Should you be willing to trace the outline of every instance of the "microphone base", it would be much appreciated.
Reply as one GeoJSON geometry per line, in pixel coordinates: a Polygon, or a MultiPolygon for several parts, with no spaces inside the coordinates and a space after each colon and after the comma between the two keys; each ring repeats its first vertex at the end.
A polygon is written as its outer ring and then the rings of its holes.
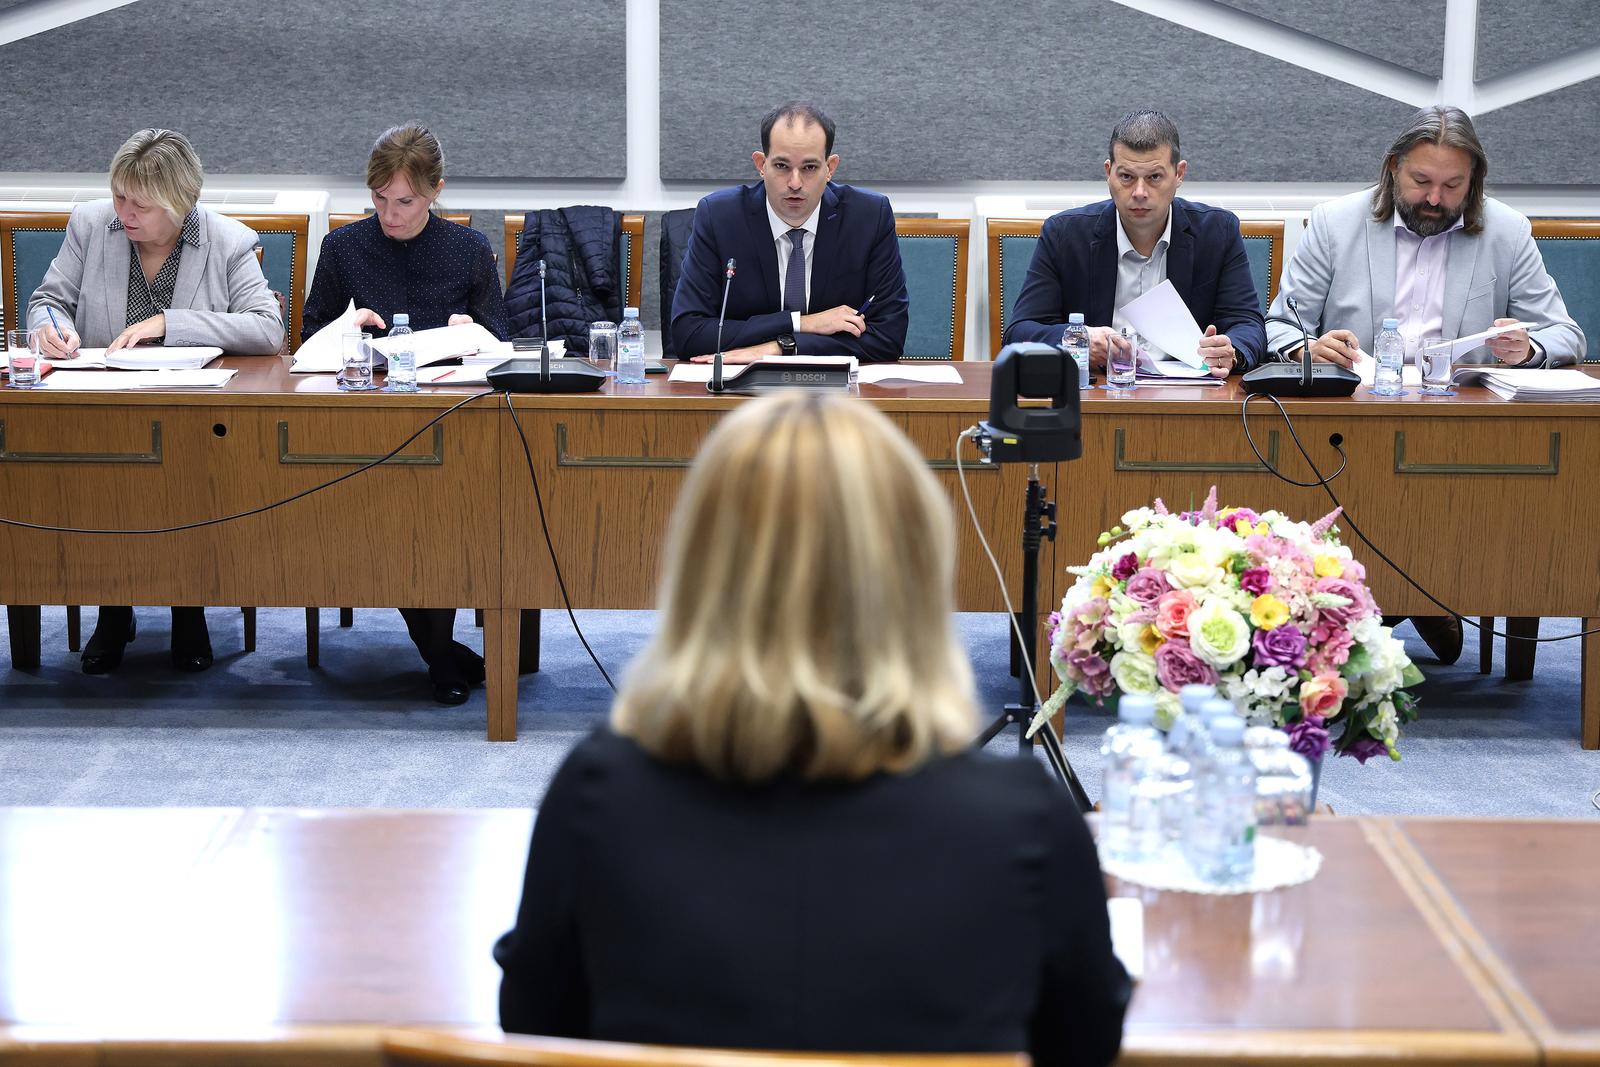
{"type": "Polygon", "coordinates": [[[541,361],[534,359],[510,359],[487,371],[486,380],[494,391],[513,393],[540,394],[568,394],[598,391],[607,380],[606,372],[587,362],[576,360],[562,360],[560,364],[552,364],[547,380],[541,373],[541,361]]]}
{"type": "Polygon", "coordinates": [[[1351,396],[1361,381],[1359,374],[1345,368],[1330,364],[1316,364],[1311,367],[1312,375],[1309,384],[1304,381],[1302,364],[1269,364],[1257,368],[1243,375],[1241,381],[1246,393],[1298,398],[1331,398],[1351,396]]]}
{"type": "Polygon", "coordinates": [[[724,368],[721,390],[717,390],[715,380],[707,384],[708,391],[715,394],[756,395],[781,389],[796,388],[845,391],[850,385],[850,360],[842,357],[773,357],[724,368]]]}

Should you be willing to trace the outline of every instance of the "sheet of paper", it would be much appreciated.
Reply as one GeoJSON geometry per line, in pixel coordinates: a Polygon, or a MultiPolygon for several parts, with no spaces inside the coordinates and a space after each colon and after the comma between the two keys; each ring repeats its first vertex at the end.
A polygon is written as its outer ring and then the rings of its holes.
{"type": "Polygon", "coordinates": [[[1533,330],[1539,328],[1536,324],[1527,323],[1519,321],[1491,328],[1482,332],[1455,339],[1449,341],[1449,349],[1453,360],[1484,345],[1490,338],[1519,329],[1533,330]]]}
{"type": "MultiPolygon", "coordinates": [[[[669,382],[679,382],[693,384],[705,384],[711,381],[713,366],[709,364],[697,364],[680,362],[673,367],[669,375],[669,382]]],[[[729,366],[725,365],[724,370],[725,376],[729,369],[729,366]]]]}
{"type": "MultiPolygon", "coordinates": [[[[504,345],[481,324],[475,323],[439,327],[417,331],[410,336],[409,345],[415,354],[417,368],[447,359],[476,354],[483,348],[504,345]]],[[[371,341],[371,347],[385,357],[406,343],[401,338],[383,337],[371,341]]]]}
{"type": "Polygon", "coordinates": [[[1169,279],[1160,284],[1119,309],[1121,313],[1141,336],[1161,349],[1165,354],[1194,368],[1203,368],[1206,362],[1197,352],[1203,333],[1169,279]]]}
{"type": "Polygon", "coordinates": [[[1142,350],[1139,359],[1139,369],[1141,373],[1158,377],[1187,380],[1197,380],[1211,377],[1209,370],[1202,361],[1200,367],[1195,367],[1179,360],[1156,356],[1146,350],[1142,350]]]}
{"type": "Polygon", "coordinates": [[[74,370],[58,371],[49,375],[42,380],[43,387],[71,391],[109,391],[143,389],[202,389],[219,388],[227,383],[237,372],[231,369],[196,370],[119,371],[115,370],[95,371],[74,370]]]}
{"type": "Polygon", "coordinates": [[[962,384],[963,380],[958,370],[950,364],[933,363],[923,364],[906,364],[884,363],[861,366],[857,380],[862,384],[877,384],[890,381],[900,381],[927,384],[962,384]]]}
{"type": "Polygon", "coordinates": [[[354,323],[357,309],[352,299],[344,312],[335,320],[329,323],[303,342],[295,353],[291,373],[336,373],[342,370],[341,335],[347,332],[356,332],[357,328],[354,323]]]}
{"type": "Polygon", "coordinates": [[[184,347],[139,346],[121,350],[108,356],[105,348],[81,348],[74,359],[53,362],[58,370],[74,370],[104,368],[135,370],[156,369],[199,369],[223,354],[222,349],[215,347],[184,347]]]}
{"type": "Polygon", "coordinates": [[[1138,980],[1142,978],[1144,958],[1143,904],[1140,900],[1130,897],[1112,897],[1107,899],[1107,907],[1113,952],[1122,963],[1131,978],[1138,980]]]}

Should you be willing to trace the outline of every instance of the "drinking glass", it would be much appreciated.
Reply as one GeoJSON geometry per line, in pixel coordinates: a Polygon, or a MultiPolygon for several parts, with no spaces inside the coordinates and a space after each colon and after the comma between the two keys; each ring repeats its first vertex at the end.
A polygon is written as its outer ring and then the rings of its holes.
{"type": "Polygon", "coordinates": [[[597,365],[602,365],[609,369],[614,369],[618,340],[618,325],[613,321],[595,321],[589,325],[589,361],[597,365]]]}
{"type": "Polygon", "coordinates": [[[1419,337],[1412,343],[1416,345],[1416,359],[1422,383],[1420,393],[1429,396],[1454,396],[1450,343],[1434,335],[1419,337]]]}
{"type": "Polygon", "coordinates": [[[372,355],[368,343],[372,337],[371,333],[353,332],[341,333],[342,369],[337,379],[338,387],[344,391],[368,391],[374,389],[372,355]]]}
{"type": "Polygon", "coordinates": [[[38,361],[41,337],[39,332],[22,329],[6,331],[7,355],[9,370],[9,387],[19,389],[30,389],[38,386],[40,381],[38,361]]]}
{"type": "Polygon", "coordinates": [[[1113,343],[1108,343],[1106,384],[1103,388],[1110,391],[1120,391],[1132,389],[1136,383],[1137,353],[1141,343],[1139,336],[1130,329],[1120,335],[1130,343],[1126,351],[1120,349],[1113,343]]]}

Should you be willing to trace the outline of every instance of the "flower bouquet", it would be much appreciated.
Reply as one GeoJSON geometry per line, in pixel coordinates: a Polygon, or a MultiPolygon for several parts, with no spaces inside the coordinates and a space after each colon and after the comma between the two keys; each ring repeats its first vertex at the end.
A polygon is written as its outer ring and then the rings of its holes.
{"type": "Polygon", "coordinates": [[[1157,725],[1169,728],[1179,708],[1178,691],[1189,683],[1211,684],[1250,721],[1285,728],[1295,749],[1315,759],[1329,747],[1362,761],[1381,752],[1398,761],[1399,727],[1415,718],[1415,698],[1405,690],[1423,679],[1387,626],[1365,583],[1365,570],[1335,535],[1338,509],[1314,523],[1296,522],[1277,512],[1217,507],[1215,486],[1200,510],[1173,515],[1162,502],[1124,514],[1119,526],[1099,537],[1101,548],[1085,566],[1067,568],[1078,578],[1051,619],[1050,659],[1062,683],[1040,712],[1040,720],[1055,713],[1075,691],[1099,703],[1119,692],[1151,694],[1157,699],[1157,725]]]}

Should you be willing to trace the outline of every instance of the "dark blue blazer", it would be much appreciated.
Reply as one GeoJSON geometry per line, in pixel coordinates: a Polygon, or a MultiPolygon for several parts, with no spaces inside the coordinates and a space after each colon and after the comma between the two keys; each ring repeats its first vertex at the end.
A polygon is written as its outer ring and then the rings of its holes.
{"type": "MultiPolygon", "coordinates": [[[[1112,200],[1057,213],[1044,223],[1023,287],[1010,316],[1003,342],[1036,341],[1057,345],[1070,312],[1082,312],[1089,326],[1108,326],[1112,323],[1117,279],[1116,209],[1112,200]]],[[[1229,337],[1238,354],[1237,373],[1259,365],[1266,347],[1263,317],[1236,215],[1224,209],[1174,198],[1171,238],[1167,253],[1167,276],[1203,331],[1210,324],[1229,337]]]]}
{"type": "MultiPolygon", "coordinates": [[[[776,248],[767,213],[764,186],[760,181],[710,194],[699,202],[672,307],[671,330],[677,356],[686,358],[715,352],[726,260],[738,261],[730,292],[722,341],[724,350],[760,344],[792,332],[792,317],[782,309],[776,248]]],[[[823,194],[813,255],[809,311],[823,311],[843,304],[856,308],[875,295],[867,316],[867,330],[859,339],[849,334],[795,334],[797,351],[806,354],[855,356],[864,362],[897,360],[903,353],[910,306],[890,202],[880,194],[830,182],[823,194]]]]}

